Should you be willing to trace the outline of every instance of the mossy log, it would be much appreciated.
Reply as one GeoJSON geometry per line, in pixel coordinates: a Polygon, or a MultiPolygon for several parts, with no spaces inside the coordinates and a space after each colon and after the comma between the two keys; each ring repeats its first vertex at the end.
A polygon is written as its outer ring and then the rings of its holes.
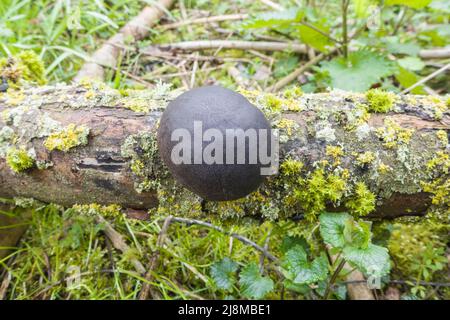
{"type": "Polygon", "coordinates": [[[174,182],[159,158],[155,138],[159,118],[167,103],[180,93],[162,85],[150,90],[114,90],[101,83],[82,83],[78,84],[38,87],[9,91],[0,95],[0,198],[24,197],[71,206],[75,204],[114,204],[133,209],[168,208],[175,214],[191,210],[215,212],[229,216],[254,215],[265,218],[280,218],[302,214],[315,214],[323,210],[347,211],[389,218],[404,215],[423,215],[431,205],[448,207],[448,135],[450,127],[450,115],[447,101],[443,97],[401,96],[385,94],[376,100],[370,95],[341,92],[317,94],[302,94],[297,90],[289,90],[279,95],[250,91],[241,92],[253,103],[264,112],[273,125],[280,130],[280,153],[281,165],[279,174],[269,178],[259,190],[246,198],[228,203],[206,203],[174,182]]]}

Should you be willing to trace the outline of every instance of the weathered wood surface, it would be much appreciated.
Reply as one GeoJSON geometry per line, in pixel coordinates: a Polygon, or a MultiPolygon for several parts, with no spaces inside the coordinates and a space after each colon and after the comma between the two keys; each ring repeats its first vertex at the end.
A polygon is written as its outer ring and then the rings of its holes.
{"type": "MultiPolygon", "coordinates": [[[[10,92],[0,95],[0,193],[0,197],[31,197],[44,202],[53,202],[68,206],[87,203],[118,204],[126,208],[143,209],[158,206],[157,186],[165,179],[171,179],[169,175],[160,175],[154,171],[161,167],[157,153],[148,146],[154,136],[158,120],[164,108],[177,94],[160,86],[152,91],[122,93],[99,84],[61,85],[54,87],[29,88],[20,93],[10,92]],[[66,128],[72,124],[89,128],[88,144],[74,147],[68,151],[48,150],[43,144],[51,133],[66,128]],[[32,150],[41,168],[34,167],[18,173],[11,169],[4,157],[10,147],[32,150]],[[148,167],[140,173],[129,168],[140,161],[148,167]],[[12,130],[14,135],[2,138],[1,133],[12,130]]],[[[440,153],[448,154],[445,140],[450,128],[450,115],[445,105],[445,99],[414,96],[397,97],[392,111],[388,113],[370,113],[367,120],[360,118],[360,103],[366,103],[364,95],[341,92],[321,94],[306,94],[296,98],[280,98],[252,92],[246,95],[268,115],[274,126],[281,129],[281,159],[289,158],[301,161],[305,166],[297,176],[306,179],[324,159],[328,162],[326,171],[337,173],[348,169],[348,184],[363,181],[377,197],[375,216],[388,217],[423,214],[431,204],[431,194],[422,191],[422,184],[449,178],[447,173],[438,166],[430,171],[429,164],[440,153]],[[400,141],[400,132],[393,132],[394,146],[387,147],[389,130],[386,120],[399,126],[397,130],[411,129],[411,137],[405,142],[400,141]],[[344,153],[336,159],[326,153],[329,146],[340,146],[344,153]],[[357,162],[367,151],[376,158],[366,164],[357,162]],[[379,173],[381,163],[389,168],[385,173],[379,173]],[[387,135],[383,139],[383,129],[387,135]]],[[[283,207],[282,200],[292,192],[281,186],[270,182],[277,178],[270,178],[265,186],[264,195],[278,194],[278,206],[283,207]]],[[[346,210],[342,200],[334,204],[327,203],[330,210],[346,210]]],[[[301,213],[301,207],[292,209],[292,215],[301,213]]]]}

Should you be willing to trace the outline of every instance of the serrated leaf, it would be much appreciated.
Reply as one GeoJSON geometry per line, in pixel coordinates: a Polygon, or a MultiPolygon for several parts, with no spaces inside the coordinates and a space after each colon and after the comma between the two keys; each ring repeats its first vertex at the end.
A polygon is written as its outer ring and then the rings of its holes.
{"type": "Polygon", "coordinates": [[[238,267],[237,263],[227,257],[218,262],[215,262],[211,267],[211,275],[214,281],[218,288],[225,290],[231,290],[233,285],[235,281],[235,272],[237,271],[238,267]]]}
{"type": "MultiPolygon", "coordinates": [[[[300,38],[302,42],[322,52],[326,52],[331,45],[333,44],[330,39],[319,32],[305,25],[298,26],[298,29],[300,38]]],[[[312,25],[323,32],[328,33],[330,28],[324,24],[314,23],[312,25]]]]}
{"type": "Polygon", "coordinates": [[[386,0],[385,3],[385,4],[389,6],[396,5],[402,5],[410,7],[416,9],[420,9],[425,7],[429,5],[432,1],[433,0],[386,0]]]}
{"type": "Polygon", "coordinates": [[[282,264],[286,277],[295,284],[311,284],[325,279],[328,274],[328,260],[324,253],[309,263],[306,252],[301,246],[297,245],[292,248],[293,249],[288,250],[283,258],[282,264]]]}
{"type": "Polygon", "coordinates": [[[390,263],[388,251],[386,248],[372,244],[370,243],[368,247],[364,249],[348,246],[343,249],[343,256],[349,264],[361,271],[366,275],[371,276],[380,277],[384,276],[388,274],[390,270],[390,263]]]}
{"type": "Polygon", "coordinates": [[[405,69],[412,71],[418,71],[422,70],[425,66],[425,64],[420,58],[416,57],[404,57],[406,58],[398,59],[397,61],[400,66],[405,69]]]}
{"type": "Polygon", "coordinates": [[[243,269],[240,274],[240,278],[239,282],[241,286],[241,290],[243,295],[249,298],[260,299],[264,298],[269,292],[273,290],[274,284],[272,280],[268,277],[262,276],[259,271],[258,267],[253,261],[243,269]]]}
{"type": "Polygon", "coordinates": [[[294,22],[300,21],[304,14],[297,8],[291,8],[293,9],[282,10],[284,11],[267,12],[261,13],[256,15],[244,24],[244,28],[271,28],[283,26],[288,26],[294,22]]]}
{"type": "Polygon", "coordinates": [[[320,226],[320,233],[325,243],[330,245],[336,248],[341,248],[345,245],[346,241],[344,233],[345,231],[347,221],[351,221],[352,217],[347,213],[324,213],[319,216],[320,226]]]}
{"type": "Polygon", "coordinates": [[[305,250],[308,255],[309,248],[308,244],[305,238],[304,237],[292,236],[285,236],[282,241],[280,249],[282,253],[285,253],[292,248],[297,245],[299,245],[305,249],[305,250]]]}
{"type": "MultiPolygon", "coordinates": [[[[402,87],[407,88],[418,82],[421,78],[413,72],[407,70],[401,67],[399,67],[397,73],[396,71],[395,77],[402,87]]],[[[411,90],[412,95],[413,94],[426,94],[426,92],[423,85],[421,85],[411,90]]]]}
{"type": "Polygon", "coordinates": [[[341,57],[337,57],[330,61],[322,63],[321,69],[328,72],[331,82],[331,87],[349,91],[362,92],[367,90],[375,83],[380,82],[381,78],[391,75],[394,71],[391,62],[382,56],[366,50],[361,50],[349,54],[348,59],[341,57]]]}

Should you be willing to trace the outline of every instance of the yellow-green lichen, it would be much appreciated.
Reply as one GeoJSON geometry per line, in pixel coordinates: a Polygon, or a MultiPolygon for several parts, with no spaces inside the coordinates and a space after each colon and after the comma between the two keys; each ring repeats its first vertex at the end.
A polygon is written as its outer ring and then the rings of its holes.
{"type": "Polygon", "coordinates": [[[393,108],[394,98],[393,94],[383,91],[380,89],[371,89],[366,92],[366,98],[368,103],[368,107],[370,111],[380,113],[384,113],[388,112],[393,108]]]}
{"type": "Polygon", "coordinates": [[[446,131],[444,130],[438,130],[436,133],[436,135],[442,146],[445,147],[448,145],[448,136],[446,131]]]}
{"type": "Polygon", "coordinates": [[[334,165],[336,166],[340,164],[341,163],[341,159],[344,155],[344,152],[341,146],[330,146],[330,145],[326,147],[326,155],[332,157],[334,161],[334,165]]]}
{"type": "Polygon", "coordinates": [[[436,156],[431,159],[427,164],[427,169],[431,171],[437,169],[441,170],[446,174],[448,174],[450,166],[450,157],[448,153],[441,151],[436,152],[436,156]]]}
{"type": "Polygon", "coordinates": [[[375,208],[375,196],[367,187],[363,182],[356,183],[353,196],[346,202],[346,206],[353,215],[360,216],[364,216],[372,212],[375,208]]]}
{"type": "Polygon", "coordinates": [[[378,168],[377,166],[378,173],[383,174],[385,174],[392,170],[392,168],[390,166],[383,163],[379,163],[378,168]]]}
{"type": "Polygon", "coordinates": [[[385,126],[377,129],[375,131],[378,137],[382,139],[386,148],[393,148],[397,147],[399,143],[405,145],[409,143],[414,132],[414,130],[401,127],[400,125],[390,118],[386,118],[384,121],[385,126]]]}
{"type": "Polygon", "coordinates": [[[89,128],[82,125],[77,127],[75,124],[70,124],[69,126],[51,134],[47,138],[44,142],[44,146],[49,150],[52,151],[54,150],[67,151],[75,147],[82,145],[87,145],[88,142],[89,128]]]}
{"type": "Polygon", "coordinates": [[[286,159],[280,166],[280,168],[282,175],[287,176],[294,176],[299,175],[304,165],[301,161],[294,160],[292,159],[286,159]]]}
{"type": "Polygon", "coordinates": [[[363,153],[358,155],[356,158],[356,162],[359,166],[363,167],[371,163],[375,160],[375,156],[373,152],[369,151],[367,151],[363,153]]]}
{"type": "Polygon", "coordinates": [[[17,149],[19,148],[12,147],[8,149],[6,156],[6,161],[12,170],[18,173],[25,170],[32,168],[34,166],[35,162],[34,158],[33,158],[28,151],[23,148],[17,149]]]}

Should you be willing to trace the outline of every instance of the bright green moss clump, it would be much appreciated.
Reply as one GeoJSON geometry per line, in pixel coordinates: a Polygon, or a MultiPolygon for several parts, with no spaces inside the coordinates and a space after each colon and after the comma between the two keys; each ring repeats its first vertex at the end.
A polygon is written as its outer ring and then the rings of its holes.
{"type": "Polygon", "coordinates": [[[74,124],[70,124],[68,127],[63,129],[48,136],[44,143],[44,145],[48,150],[52,151],[54,150],[67,151],[70,149],[80,145],[85,145],[88,143],[88,139],[89,129],[83,126],[76,127],[74,124]]]}
{"type": "Polygon", "coordinates": [[[9,58],[4,58],[0,59],[0,75],[9,81],[9,83],[17,86],[20,82],[22,80],[40,85],[43,85],[47,83],[47,80],[45,76],[45,70],[44,65],[40,58],[32,51],[24,51],[13,57],[9,58]]]}
{"type": "Polygon", "coordinates": [[[17,172],[18,173],[34,166],[35,161],[34,161],[33,157],[31,157],[25,149],[19,149],[12,147],[7,151],[6,160],[6,161],[13,171],[17,172]]]}
{"type": "Polygon", "coordinates": [[[347,201],[346,206],[351,212],[358,216],[364,216],[370,213],[375,209],[375,196],[367,187],[363,182],[359,182],[355,185],[355,189],[353,197],[347,201]]]}
{"type": "Polygon", "coordinates": [[[366,98],[368,102],[368,106],[370,111],[381,113],[385,113],[391,110],[394,100],[393,95],[387,92],[385,92],[379,89],[370,89],[366,94],[366,98]]]}

